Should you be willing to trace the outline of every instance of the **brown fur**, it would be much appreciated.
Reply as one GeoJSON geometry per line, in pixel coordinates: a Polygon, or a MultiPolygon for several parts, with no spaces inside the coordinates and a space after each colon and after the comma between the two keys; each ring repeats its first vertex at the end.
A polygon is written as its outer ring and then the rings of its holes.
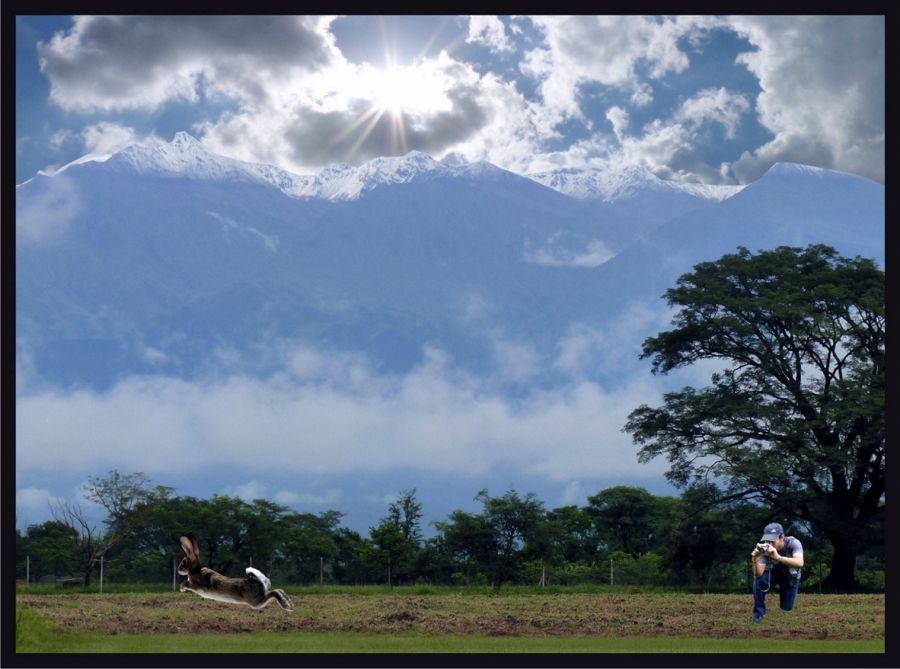
{"type": "Polygon", "coordinates": [[[186,555],[179,564],[176,572],[188,578],[180,584],[181,592],[190,591],[202,597],[230,603],[243,604],[260,611],[274,600],[283,608],[290,611],[294,608],[293,601],[282,589],[274,589],[267,592],[264,584],[249,573],[244,579],[226,577],[210,568],[201,565],[199,547],[192,533],[180,538],[181,545],[186,555]]]}

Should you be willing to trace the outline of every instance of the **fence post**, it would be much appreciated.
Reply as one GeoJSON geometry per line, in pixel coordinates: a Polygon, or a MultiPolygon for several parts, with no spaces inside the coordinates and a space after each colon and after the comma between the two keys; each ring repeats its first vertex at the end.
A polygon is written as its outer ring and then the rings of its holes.
{"type": "Polygon", "coordinates": [[[176,592],[176,559],[173,558],[173,588],[173,592],[176,592]]]}
{"type": "Polygon", "coordinates": [[[26,585],[27,587],[30,583],[30,556],[26,556],[26,585]]]}
{"type": "Polygon", "coordinates": [[[610,558],[610,584],[613,585],[614,583],[614,571],[613,560],[614,559],[610,558]]]}
{"type": "Polygon", "coordinates": [[[102,595],[103,589],[104,561],[104,557],[105,556],[101,555],[100,564],[100,592],[102,595]]]}
{"type": "Polygon", "coordinates": [[[324,557],[320,557],[320,587],[324,587],[324,557]]]}

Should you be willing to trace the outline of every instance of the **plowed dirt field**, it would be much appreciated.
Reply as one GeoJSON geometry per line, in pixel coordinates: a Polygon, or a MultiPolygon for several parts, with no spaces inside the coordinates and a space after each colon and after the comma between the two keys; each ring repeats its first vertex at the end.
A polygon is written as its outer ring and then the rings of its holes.
{"type": "Polygon", "coordinates": [[[201,599],[190,594],[17,595],[17,602],[23,602],[62,631],[114,634],[171,633],[221,634],[259,631],[362,632],[387,635],[405,633],[506,636],[668,637],[749,638],[858,640],[885,638],[885,601],[883,595],[819,595],[800,593],[794,611],[785,614],[778,609],[777,595],[769,604],[769,611],[761,626],[751,625],[751,595],[620,594],[484,595],[366,596],[321,594],[293,596],[297,608],[291,613],[273,604],[263,611],[201,599]]]}

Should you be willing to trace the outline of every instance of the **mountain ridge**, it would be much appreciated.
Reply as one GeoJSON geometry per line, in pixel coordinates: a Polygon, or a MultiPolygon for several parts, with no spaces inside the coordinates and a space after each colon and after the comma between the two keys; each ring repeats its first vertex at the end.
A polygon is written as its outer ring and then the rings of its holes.
{"type": "Polygon", "coordinates": [[[184,130],[175,133],[171,142],[152,140],[131,143],[111,154],[87,154],[52,172],[39,171],[36,176],[50,177],[86,163],[113,161],[113,165],[127,166],[142,174],[155,173],[201,179],[242,178],[272,185],[291,197],[333,200],[358,198],[362,192],[385,184],[406,183],[413,179],[434,176],[511,175],[529,179],[569,196],[585,199],[599,199],[608,202],[632,198],[636,191],[649,188],[681,192],[706,200],[723,200],[744,187],[701,184],[661,180],[644,168],[633,166],[618,168],[562,168],[558,170],[531,174],[516,174],[485,161],[465,162],[455,154],[439,162],[425,153],[413,150],[402,156],[376,157],[356,167],[345,164],[331,164],[314,174],[304,175],[291,172],[270,164],[242,161],[217,154],[205,148],[201,142],[184,130]]]}

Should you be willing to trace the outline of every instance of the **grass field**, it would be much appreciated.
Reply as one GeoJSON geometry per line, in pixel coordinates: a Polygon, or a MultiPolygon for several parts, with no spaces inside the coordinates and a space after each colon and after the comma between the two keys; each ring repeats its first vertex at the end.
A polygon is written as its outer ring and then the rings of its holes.
{"type": "Polygon", "coordinates": [[[777,596],[761,626],[750,625],[750,595],[556,593],[552,594],[314,594],[294,591],[296,611],[287,613],[274,605],[260,612],[198,598],[190,593],[17,594],[17,652],[127,652],[424,653],[733,653],[884,653],[884,595],[801,595],[793,612],[777,611],[777,596]]]}

